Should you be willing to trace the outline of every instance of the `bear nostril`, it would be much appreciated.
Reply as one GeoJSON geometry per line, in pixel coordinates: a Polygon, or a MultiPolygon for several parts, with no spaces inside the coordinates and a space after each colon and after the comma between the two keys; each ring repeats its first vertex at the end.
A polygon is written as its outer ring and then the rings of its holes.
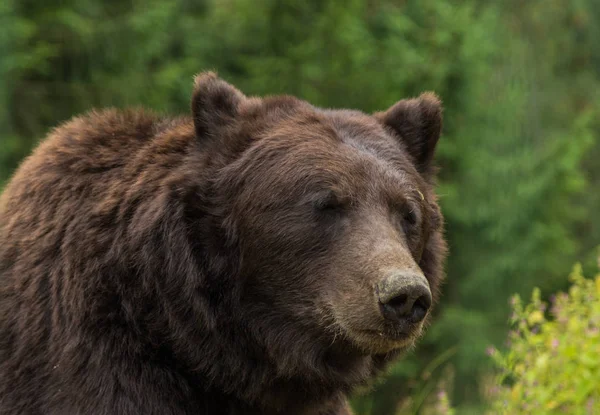
{"type": "Polygon", "coordinates": [[[412,308],[411,321],[415,322],[419,322],[423,320],[426,316],[427,312],[431,305],[431,301],[430,297],[424,296],[420,296],[415,302],[412,308]]]}
{"type": "Polygon", "coordinates": [[[388,299],[380,297],[380,305],[383,316],[387,319],[398,322],[407,321],[413,323],[421,322],[426,316],[428,311],[431,306],[432,300],[431,294],[429,289],[425,284],[418,282],[403,285],[396,290],[395,294],[388,299]]]}
{"type": "Polygon", "coordinates": [[[398,309],[403,307],[406,303],[408,299],[406,294],[402,294],[398,296],[393,298],[388,302],[386,304],[391,307],[394,308],[398,309]]]}

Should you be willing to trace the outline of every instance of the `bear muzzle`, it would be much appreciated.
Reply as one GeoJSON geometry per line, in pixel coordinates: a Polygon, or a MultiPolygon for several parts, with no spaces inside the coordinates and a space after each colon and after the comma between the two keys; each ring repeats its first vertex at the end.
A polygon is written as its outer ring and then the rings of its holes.
{"type": "Polygon", "coordinates": [[[392,272],[376,285],[375,289],[379,303],[379,308],[382,316],[392,324],[396,323],[405,326],[411,326],[422,322],[425,318],[432,303],[432,295],[426,278],[421,274],[413,272],[392,272]]]}

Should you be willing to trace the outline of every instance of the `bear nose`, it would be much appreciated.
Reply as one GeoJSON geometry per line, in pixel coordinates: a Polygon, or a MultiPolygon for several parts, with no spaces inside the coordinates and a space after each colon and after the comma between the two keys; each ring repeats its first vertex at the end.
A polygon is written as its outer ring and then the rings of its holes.
{"type": "Polygon", "coordinates": [[[427,282],[424,276],[416,274],[394,274],[385,279],[377,285],[377,290],[382,314],[386,319],[398,322],[402,322],[419,323],[424,319],[432,303],[432,296],[427,282]]]}

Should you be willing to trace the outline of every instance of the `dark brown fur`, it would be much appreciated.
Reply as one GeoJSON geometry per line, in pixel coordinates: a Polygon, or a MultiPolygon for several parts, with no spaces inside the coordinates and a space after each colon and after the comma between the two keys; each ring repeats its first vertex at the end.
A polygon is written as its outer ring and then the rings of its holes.
{"type": "Polygon", "coordinates": [[[292,97],[248,98],[209,72],[197,78],[192,106],[193,118],[168,119],[142,111],[100,111],[76,118],[55,130],[20,167],[0,199],[0,414],[348,414],[346,396],[357,386],[369,381],[388,361],[413,344],[418,331],[401,344],[360,330],[388,331],[372,304],[372,283],[385,267],[422,269],[437,300],[446,248],[441,235],[442,221],[433,191],[432,155],[441,129],[441,106],[433,95],[402,101],[386,112],[370,116],[354,111],[324,111],[292,97]],[[403,223],[408,208],[415,224],[410,229],[403,223]]]}

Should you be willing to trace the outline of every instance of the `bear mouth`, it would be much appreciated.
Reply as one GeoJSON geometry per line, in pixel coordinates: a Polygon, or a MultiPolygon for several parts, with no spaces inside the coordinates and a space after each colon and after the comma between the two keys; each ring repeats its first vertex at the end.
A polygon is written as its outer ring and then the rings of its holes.
{"type": "Polygon", "coordinates": [[[415,330],[395,329],[391,329],[375,330],[365,330],[365,332],[374,337],[400,343],[410,343],[414,342],[419,335],[421,330],[415,330]]]}
{"type": "Polygon", "coordinates": [[[364,329],[357,332],[350,336],[354,341],[357,346],[369,353],[387,353],[396,350],[412,348],[422,333],[422,324],[410,329],[403,328],[364,329]]]}
{"type": "Polygon", "coordinates": [[[424,321],[416,322],[405,321],[401,322],[393,322],[388,320],[384,320],[378,315],[371,314],[368,316],[362,315],[362,321],[352,320],[348,318],[338,317],[333,312],[335,324],[338,333],[343,333],[343,336],[337,338],[353,348],[357,348],[367,355],[382,354],[394,351],[410,350],[422,335],[425,327],[424,321]]]}

